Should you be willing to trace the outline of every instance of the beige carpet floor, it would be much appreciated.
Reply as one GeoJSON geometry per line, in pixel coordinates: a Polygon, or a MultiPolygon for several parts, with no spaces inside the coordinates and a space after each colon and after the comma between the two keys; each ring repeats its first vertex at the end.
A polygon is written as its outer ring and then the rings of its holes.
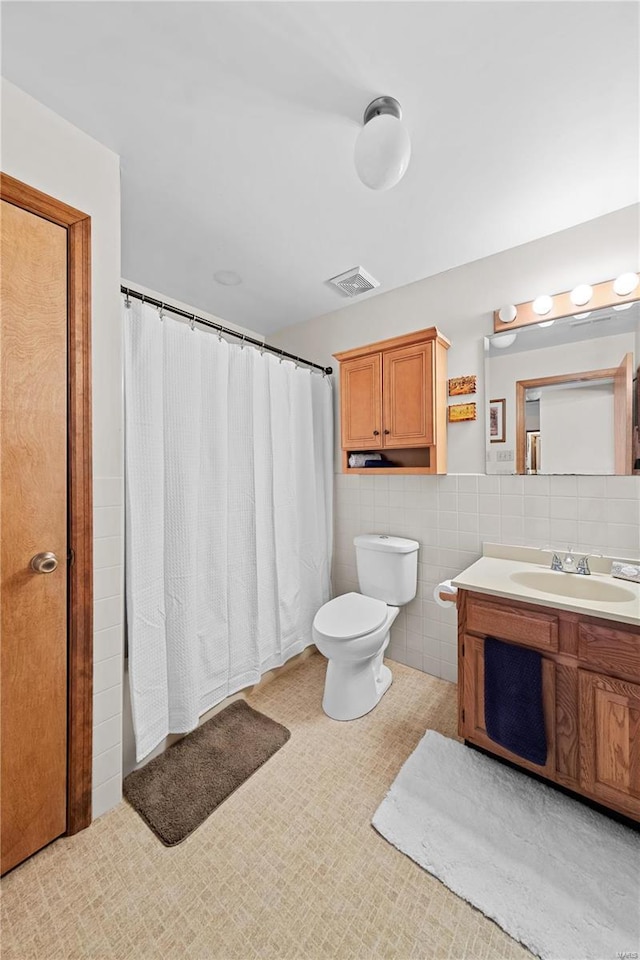
{"type": "Polygon", "coordinates": [[[329,720],[320,708],[326,661],[316,654],[249,696],[250,704],[291,729],[291,739],[180,846],[166,849],[126,802],[74,837],[60,839],[8,875],[2,882],[2,960],[101,958],[108,960],[248,960],[371,960],[376,957],[406,960],[526,960],[531,955],[485,917],[388,844],[369,823],[396,774],[428,726],[452,737],[456,726],[456,687],[393,662],[394,683],[379,706],[369,716],[346,724],[329,720]]]}

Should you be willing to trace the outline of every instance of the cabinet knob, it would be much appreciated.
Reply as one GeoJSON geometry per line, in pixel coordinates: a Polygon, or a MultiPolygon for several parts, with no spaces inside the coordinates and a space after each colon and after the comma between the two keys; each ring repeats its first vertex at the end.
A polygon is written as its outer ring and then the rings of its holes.
{"type": "Polygon", "coordinates": [[[391,432],[390,431],[389,429],[385,429],[384,432],[385,435],[387,435],[391,432]]]}
{"type": "Polygon", "coordinates": [[[373,433],[374,436],[378,436],[379,435],[379,431],[378,430],[374,430],[373,433]]]}

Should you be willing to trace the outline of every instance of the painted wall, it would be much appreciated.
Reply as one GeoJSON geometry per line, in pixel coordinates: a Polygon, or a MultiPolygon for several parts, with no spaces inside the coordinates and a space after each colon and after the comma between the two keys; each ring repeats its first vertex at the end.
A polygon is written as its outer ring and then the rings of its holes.
{"type": "Polygon", "coordinates": [[[596,381],[569,389],[549,388],[542,391],[540,405],[541,472],[553,474],[615,474],[614,423],[614,405],[613,384],[605,385],[596,381]]]}
{"type": "MultiPolygon", "coordinates": [[[[572,544],[586,552],[603,552],[615,556],[640,557],[640,477],[545,477],[485,476],[485,420],[480,412],[478,421],[449,425],[449,476],[437,477],[350,476],[340,474],[336,456],[334,593],[358,590],[353,537],[368,532],[390,533],[420,540],[418,595],[394,623],[389,657],[448,680],[456,680],[456,608],[442,609],[432,600],[435,584],[456,574],[480,556],[483,541],[542,546],[572,544]]],[[[449,376],[477,374],[479,411],[484,409],[483,337],[492,333],[492,311],[501,304],[525,302],[540,293],[566,290],[581,282],[597,282],[637,268],[639,259],[638,206],[633,206],[539,240],[378,296],[358,301],[331,313],[280,331],[269,340],[297,354],[336,367],[332,353],[436,324],[453,343],[448,355],[449,376]]],[[[339,400],[336,381],[336,414],[339,400]]]]}
{"type": "Polygon", "coordinates": [[[122,362],[119,290],[120,268],[120,173],[118,156],[3,79],[2,84],[1,161],[2,171],[89,214],[92,219],[92,331],[93,371],[94,569],[95,573],[94,656],[93,817],[98,817],[121,799],[122,741],[123,556],[123,501],[122,362]]]}

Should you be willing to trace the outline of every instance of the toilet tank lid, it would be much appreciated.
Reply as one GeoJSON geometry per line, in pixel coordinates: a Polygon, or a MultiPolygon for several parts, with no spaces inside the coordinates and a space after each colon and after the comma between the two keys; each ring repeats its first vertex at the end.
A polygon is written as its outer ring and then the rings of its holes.
{"type": "Polygon", "coordinates": [[[419,550],[419,543],[415,540],[385,535],[366,534],[354,537],[354,544],[356,548],[387,552],[402,553],[411,553],[419,550]]]}

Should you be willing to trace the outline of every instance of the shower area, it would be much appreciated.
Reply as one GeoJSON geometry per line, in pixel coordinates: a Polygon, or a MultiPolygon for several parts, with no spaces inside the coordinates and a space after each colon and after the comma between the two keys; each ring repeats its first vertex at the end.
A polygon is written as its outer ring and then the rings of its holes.
{"type": "Polygon", "coordinates": [[[163,744],[168,736],[193,730],[205,712],[303,651],[310,644],[313,615],[330,596],[332,536],[333,425],[331,380],[325,369],[129,290],[123,298],[125,350],[126,568],[126,596],[129,691],[137,764],[163,744]]]}

